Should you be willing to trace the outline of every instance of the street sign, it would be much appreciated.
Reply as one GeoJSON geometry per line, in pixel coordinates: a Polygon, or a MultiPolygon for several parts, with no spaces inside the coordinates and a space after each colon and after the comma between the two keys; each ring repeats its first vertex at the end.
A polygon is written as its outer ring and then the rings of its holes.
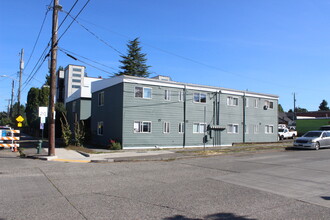
{"type": "Polygon", "coordinates": [[[16,121],[20,123],[24,121],[24,119],[20,114],[16,119],[16,121]]]}
{"type": "Polygon", "coordinates": [[[44,128],[44,123],[40,123],[40,129],[43,130],[44,128]]]}
{"type": "Polygon", "coordinates": [[[48,107],[39,107],[39,117],[48,117],[48,107]]]}
{"type": "Polygon", "coordinates": [[[40,119],[40,123],[45,123],[46,119],[46,117],[41,117],[40,119]]]}

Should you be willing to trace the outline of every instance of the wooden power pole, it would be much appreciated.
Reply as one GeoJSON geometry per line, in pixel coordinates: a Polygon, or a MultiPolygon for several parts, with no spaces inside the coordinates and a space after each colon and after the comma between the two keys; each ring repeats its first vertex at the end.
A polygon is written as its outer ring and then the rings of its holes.
{"type": "Polygon", "coordinates": [[[52,28],[52,35],[51,54],[50,75],[50,93],[49,102],[48,115],[49,133],[48,137],[49,139],[48,156],[55,156],[55,105],[56,83],[56,77],[57,55],[57,45],[58,17],[58,11],[62,8],[59,4],[59,0],[54,0],[53,7],[52,28]]]}
{"type": "Polygon", "coordinates": [[[20,107],[21,103],[20,102],[21,93],[22,77],[24,66],[23,55],[24,57],[24,49],[21,49],[20,58],[20,64],[19,79],[18,94],[18,99],[17,114],[20,115],[20,107]]]}

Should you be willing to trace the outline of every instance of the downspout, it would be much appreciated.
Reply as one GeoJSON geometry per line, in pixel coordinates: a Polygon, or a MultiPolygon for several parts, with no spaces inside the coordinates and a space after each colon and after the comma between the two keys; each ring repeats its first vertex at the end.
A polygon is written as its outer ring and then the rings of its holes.
{"type": "Polygon", "coordinates": [[[183,148],[185,148],[186,144],[186,84],[184,84],[183,97],[184,95],[183,100],[184,98],[183,109],[183,122],[184,120],[183,124],[184,128],[182,129],[184,129],[183,134],[183,148]]]}
{"type": "Polygon", "coordinates": [[[246,136],[245,138],[246,132],[246,95],[244,91],[243,100],[243,143],[245,143],[245,142],[246,136]]]}

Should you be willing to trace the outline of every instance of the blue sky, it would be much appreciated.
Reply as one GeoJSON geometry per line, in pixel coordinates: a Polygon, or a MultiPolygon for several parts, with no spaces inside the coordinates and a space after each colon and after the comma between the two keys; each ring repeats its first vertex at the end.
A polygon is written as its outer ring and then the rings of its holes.
{"type": "MultiPolygon", "coordinates": [[[[80,25],[74,22],[65,34],[63,33],[72,20],[69,16],[59,30],[60,41],[58,46],[88,63],[83,63],[73,60],[60,51],[58,53],[58,66],[65,66],[69,64],[85,65],[89,77],[107,77],[118,70],[120,55],[118,51],[126,55],[126,42],[139,36],[143,50],[146,54],[152,75],[168,75],[175,81],[199,84],[278,95],[280,97],[279,102],[285,110],[293,109],[293,93],[296,93],[297,106],[316,111],[323,98],[330,103],[329,85],[330,81],[330,13],[330,2],[326,0],[164,0],[122,0],[118,1],[102,0],[91,0],[78,18],[80,25]],[[90,32],[86,31],[83,27],[87,28],[90,32]],[[90,64],[99,68],[93,68],[90,64]]],[[[49,72],[47,59],[36,73],[37,63],[51,37],[51,11],[47,14],[45,22],[33,53],[33,48],[47,10],[50,0],[12,1],[0,0],[0,75],[8,75],[16,79],[19,68],[19,52],[23,47],[25,64],[21,102],[25,103],[27,94],[31,87],[40,87],[45,80],[45,75],[49,72]],[[29,76],[35,76],[26,84],[29,76]]],[[[0,78],[0,111],[6,110],[11,93],[11,78],[0,78]]],[[[68,12],[76,0],[60,0],[63,10],[68,12]]],[[[75,16],[88,0],[79,0],[71,15],[75,16]]],[[[63,21],[66,13],[60,11],[59,24],[63,21]]]]}

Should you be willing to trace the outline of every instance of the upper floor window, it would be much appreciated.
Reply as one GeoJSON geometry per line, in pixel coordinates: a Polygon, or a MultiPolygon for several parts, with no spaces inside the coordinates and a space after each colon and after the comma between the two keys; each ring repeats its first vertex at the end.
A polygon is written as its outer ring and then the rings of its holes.
{"type": "Polygon", "coordinates": [[[249,98],[245,97],[245,107],[249,107],[249,98]]]}
{"type": "Polygon", "coordinates": [[[81,78],[81,74],[75,73],[72,74],[73,77],[77,77],[81,78]]]}
{"type": "Polygon", "coordinates": [[[254,108],[258,108],[259,106],[259,101],[260,100],[256,99],[254,101],[254,108]]]}
{"type": "Polygon", "coordinates": [[[184,100],[183,95],[183,91],[179,91],[178,96],[178,101],[183,102],[184,100]]]}
{"type": "Polygon", "coordinates": [[[72,83],[73,82],[81,83],[81,80],[79,79],[72,79],[72,83]]]}
{"type": "Polygon", "coordinates": [[[272,101],[266,100],[265,103],[265,108],[274,109],[274,102],[272,101]]]}
{"type": "Polygon", "coordinates": [[[99,94],[98,92],[98,106],[103,106],[104,104],[104,92],[100,92],[99,94]]]}
{"type": "Polygon", "coordinates": [[[168,89],[164,90],[164,99],[168,101],[170,100],[170,90],[166,90],[168,89]]]}
{"type": "Polygon", "coordinates": [[[236,97],[228,96],[227,99],[227,105],[230,106],[238,106],[238,98],[236,97]]]}
{"type": "Polygon", "coordinates": [[[73,68],[72,71],[79,72],[81,72],[83,70],[79,68],[73,68]]]}
{"type": "Polygon", "coordinates": [[[170,133],[170,122],[164,122],[163,127],[164,125],[163,130],[163,132],[166,133],[170,133]]]}
{"type": "Polygon", "coordinates": [[[206,103],[206,94],[204,93],[194,93],[194,102],[199,103],[206,103]]]}
{"type": "Polygon", "coordinates": [[[79,89],[80,87],[80,85],[72,85],[72,88],[76,88],[79,89]]]}
{"type": "Polygon", "coordinates": [[[150,99],[151,99],[151,90],[152,90],[151,88],[143,87],[135,87],[135,97],[139,98],[150,99]]]}

